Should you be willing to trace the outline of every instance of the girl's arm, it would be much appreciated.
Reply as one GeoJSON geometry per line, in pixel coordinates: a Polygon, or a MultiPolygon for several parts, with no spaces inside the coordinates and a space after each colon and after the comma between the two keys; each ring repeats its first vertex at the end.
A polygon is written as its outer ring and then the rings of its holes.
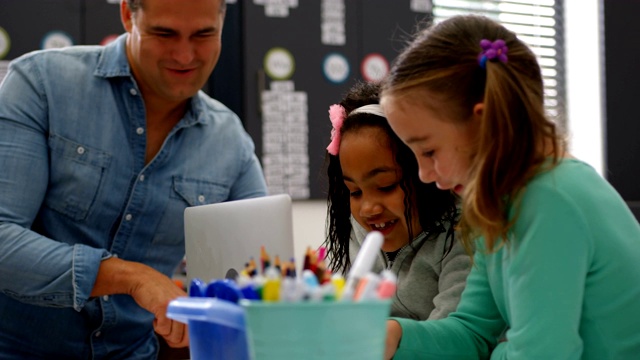
{"type": "Polygon", "coordinates": [[[385,353],[384,358],[385,360],[392,359],[399,345],[400,340],[402,336],[402,328],[397,321],[392,319],[387,321],[387,334],[385,346],[385,353]]]}
{"type": "Polygon", "coordinates": [[[463,292],[457,310],[444,319],[436,320],[417,321],[408,319],[394,318],[401,327],[400,331],[392,324],[388,324],[387,355],[393,351],[393,344],[399,334],[401,335],[399,346],[393,357],[394,360],[425,358],[450,359],[486,359],[495,345],[497,338],[505,328],[505,323],[494,300],[488,279],[484,255],[477,253],[474,265],[468,277],[466,286],[463,292]]]}
{"type": "Polygon", "coordinates": [[[583,209],[578,208],[569,196],[551,186],[529,186],[522,202],[521,213],[515,226],[512,240],[505,250],[502,268],[504,278],[507,312],[510,316],[510,328],[506,334],[507,341],[500,344],[491,357],[495,359],[520,358],[542,359],[546,358],[579,359],[583,351],[583,344],[579,332],[586,279],[593,253],[593,240],[589,231],[589,224],[582,215],[583,209]]]}

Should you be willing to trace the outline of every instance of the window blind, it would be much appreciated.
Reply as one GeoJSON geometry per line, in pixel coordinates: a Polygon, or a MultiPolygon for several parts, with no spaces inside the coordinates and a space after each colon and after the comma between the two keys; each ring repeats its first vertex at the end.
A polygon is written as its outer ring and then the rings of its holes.
{"type": "Polygon", "coordinates": [[[549,117],[564,128],[566,121],[566,98],[564,44],[564,28],[562,0],[433,0],[433,11],[434,21],[438,22],[455,15],[472,13],[481,14],[496,20],[510,30],[516,33],[519,38],[529,46],[536,55],[542,71],[544,81],[545,101],[545,108],[549,117]]]}

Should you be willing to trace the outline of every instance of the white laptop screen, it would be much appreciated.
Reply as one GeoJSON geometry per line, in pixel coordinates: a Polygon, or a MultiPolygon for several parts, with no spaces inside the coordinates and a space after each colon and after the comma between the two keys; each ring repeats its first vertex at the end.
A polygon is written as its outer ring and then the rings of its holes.
{"type": "Polygon", "coordinates": [[[252,258],[259,264],[261,246],[265,247],[272,259],[277,254],[282,261],[289,260],[293,255],[292,205],[290,195],[281,194],[262,197],[190,207],[185,210],[184,219],[187,277],[189,281],[196,278],[206,281],[225,278],[232,268],[238,273],[243,270],[246,263],[252,258]]]}

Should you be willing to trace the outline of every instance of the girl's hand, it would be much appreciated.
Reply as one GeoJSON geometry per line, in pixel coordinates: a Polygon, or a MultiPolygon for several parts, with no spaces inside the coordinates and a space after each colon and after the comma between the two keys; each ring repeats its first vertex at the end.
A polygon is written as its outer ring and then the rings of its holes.
{"type": "Polygon", "coordinates": [[[402,335],[402,329],[400,325],[397,321],[393,320],[387,320],[387,334],[385,346],[385,359],[392,359],[399,345],[402,335]]]}

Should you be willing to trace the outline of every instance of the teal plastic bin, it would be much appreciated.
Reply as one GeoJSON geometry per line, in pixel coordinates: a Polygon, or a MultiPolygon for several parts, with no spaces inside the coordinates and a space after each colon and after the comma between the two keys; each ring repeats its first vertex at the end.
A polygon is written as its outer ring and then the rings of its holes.
{"type": "Polygon", "coordinates": [[[247,330],[252,360],[304,359],[306,360],[335,359],[363,360],[383,359],[386,334],[386,323],[390,309],[390,301],[344,302],[310,302],[288,303],[281,302],[273,303],[241,300],[240,304],[246,311],[247,330]]]}

